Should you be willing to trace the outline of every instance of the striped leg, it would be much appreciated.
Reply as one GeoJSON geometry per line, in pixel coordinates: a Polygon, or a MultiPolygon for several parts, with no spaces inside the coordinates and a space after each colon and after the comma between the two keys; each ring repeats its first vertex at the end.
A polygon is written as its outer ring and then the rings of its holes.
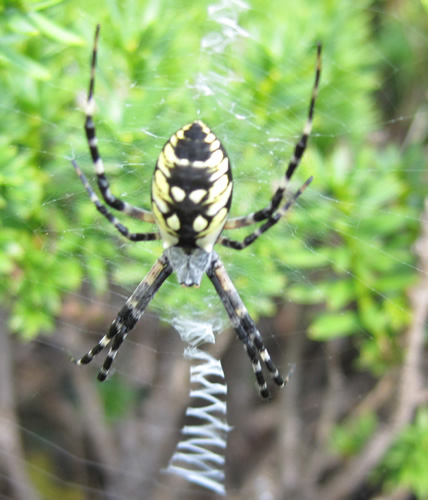
{"type": "Polygon", "coordinates": [[[97,25],[95,35],[91,65],[91,72],[89,88],[86,109],[86,118],[84,126],[91,155],[97,177],[99,188],[104,200],[109,206],[130,216],[146,222],[154,223],[154,217],[151,212],[134,206],[117,198],[111,193],[109,183],[105,175],[105,171],[102,159],[99,152],[95,126],[93,119],[95,108],[94,92],[95,82],[95,76],[97,53],[100,25],[97,25]]]}
{"type": "Polygon", "coordinates": [[[314,177],[310,177],[293,196],[289,201],[277,210],[274,214],[269,217],[267,221],[256,230],[245,238],[242,242],[223,237],[219,237],[218,244],[238,250],[242,250],[251,244],[261,235],[276,224],[289,210],[312,181],[314,177]]]}
{"type": "Polygon", "coordinates": [[[318,95],[319,83],[321,71],[321,44],[317,45],[317,61],[314,85],[309,108],[308,117],[299,141],[295,147],[293,156],[288,165],[285,175],[281,180],[279,185],[269,205],[263,209],[252,213],[246,216],[229,219],[226,223],[225,229],[234,229],[246,226],[268,219],[278,208],[283,198],[289,182],[294,172],[300,163],[307,146],[307,142],[312,130],[313,117],[315,104],[318,95]]]}
{"type": "Polygon", "coordinates": [[[111,346],[107,356],[98,375],[99,381],[104,381],[107,377],[118,350],[128,334],[134,327],[145,311],[150,302],[160,287],[172,272],[172,268],[167,258],[163,254],[156,262],[149,272],[126,302],[111,325],[107,333],[89,352],[79,359],[72,359],[75,363],[80,365],[90,363],[111,341],[111,346]]]}
{"type": "Polygon", "coordinates": [[[100,201],[98,197],[91,187],[85,176],[76,162],[72,159],[72,163],[87,192],[91,200],[95,205],[98,211],[109,220],[110,223],[126,238],[132,241],[150,241],[160,239],[160,235],[156,232],[142,233],[130,233],[126,226],[123,225],[100,201]]]}
{"type": "Polygon", "coordinates": [[[267,369],[271,377],[278,386],[283,387],[288,380],[288,377],[284,380],[270,357],[269,353],[264,345],[263,340],[254,322],[251,318],[237,291],[229,277],[219,257],[215,253],[212,263],[208,269],[207,274],[214,286],[228,314],[233,326],[247,353],[250,359],[255,376],[260,395],[264,399],[269,398],[269,391],[262,370],[260,359],[267,369]]]}

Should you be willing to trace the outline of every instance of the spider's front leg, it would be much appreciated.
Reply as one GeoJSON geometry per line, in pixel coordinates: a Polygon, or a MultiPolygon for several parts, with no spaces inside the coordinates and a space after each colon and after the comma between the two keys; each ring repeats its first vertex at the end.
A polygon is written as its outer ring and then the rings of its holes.
{"type": "Polygon", "coordinates": [[[289,375],[284,379],[273,362],[263,342],[261,335],[249,314],[238,293],[227,273],[218,255],[214,253],[212,261],[206,272],[213,284],[228,314],[233,326],[247,353],[251,361],[260,395],[264,399],[269,398],[269,391],[262,370],[260,359],[266,367],[271,377],[278,386],[283,387],[288,381],[289,375]]]}
{"type": "Polygon", "coordinates": [[[319,84],[321,73],[321,43],[317,44],[317,59],[314,85],[312,91],[307,120],[304,126],[302,134],[298,142],[295,146],[292,158],[290,160],[284,177],[280,180],[279,185],[272,198],[268,206],[262,209],[252,213],[246,216],[228,219],[224,229],[234,229],[247,226],[267,219],[271,219],[272,215],[276,212],[282,201],[291,178],[298,167],[305,152],[308,140],[311,133],[315,106],[318,94],[319,84]]]}
{"type": "Polygon", "coordinates": [[[136,207],[118,198],[112,194],[106,175],[102,158],[99,150],[95,124],[94,120],[95,104],[94,92],[95,88],[95,79],[98,44],[100,29],[99,23],[96,28],[92,56],[90,71],[90,80],[86,108],[85,112],[86,116],[84,127],[90,152],[95,169],[98,185],[103,198],[107,205],[134,218],[147,222],[153,223],[154,219],[153,214],[147,210],[136,207]]]}
{"type": "Polygon", "coordinates": [[[156,262],[152,268],[133,293],[128,299],[109,328],[108,332],[89,352],[79,359],[73,359],[74,362],[80,365],[90,363],[111,341],[111,346],[107,356],[98,375],[98,380],[104,381],[107,377],[118,350],[128,334],[134,327],[160,287],[172,272],[172,268],[166,256],[162,255],[156,262]]]}
{"type": "Polygon", "coordinates": [[[269,217],[265,223],[264,223],[241,241],[234,240],[221,236],[218,240],[218,244],[238,250],[242,250],[249,246],[265,232],[275,225],[284,216],[285,216],[312,181],[313,177],[311,176],[296,192],[290,200],[279,208],[276,212],[269,217]]]}

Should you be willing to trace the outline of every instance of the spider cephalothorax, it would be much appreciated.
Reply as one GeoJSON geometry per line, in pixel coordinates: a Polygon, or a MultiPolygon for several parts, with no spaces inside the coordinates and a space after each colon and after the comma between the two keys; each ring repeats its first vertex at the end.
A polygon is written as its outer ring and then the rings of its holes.
{"type": "Polygon", "coordinates": [[[283,386],[288,377],[284,379],[272,361],[261,336],[213,247],[217,244],[239,250],[244,249],[279,221],[288,211],[313,179],[309,178],[286,202],[284,197],[288,183],[303,156],[312,127],[312,122],[321,69],[321,46],[318,44],[316,72],[307,121],[284,175],[267,207],[242,217],[228,219],[232,196],[233,185],[229,158],[219,139],[201,120],[184,126],[171,136],[160,153],[154,172],[152,184],[152,211],[141,209],[119,199],[111,193],[98,147],[93,118],[95,71],[99,29],[97,25],[91,65],[91,76],[86,111],[85,130],[101,194],[107,205],[136,219],[157,225],[158,231],[145,233],[131,233],[108,209],[98,198],[76,162],[72,162],[89,195],[99,212],[105,216],[123,236],[132,241],[146,241],[162,239],[164,252],[121,309],[106,334],[87,354],[75,361],[79,364],[87,364],[103,349],[110,344],[110,349],[98,376],[99,380],[105,380],[120,346],[142,315],[159,288],[172,272],[176,273],[179,283],[187,287],[199,285],[205,272],[212,282],[251,361],[261,397],[267,398],[269,393],[260,362],[264,364],[271,377],[278,386],[283,386]],[[230,230],[262,222],[258,228],[240,242],[222,236],[223,230],[230,230]]]}

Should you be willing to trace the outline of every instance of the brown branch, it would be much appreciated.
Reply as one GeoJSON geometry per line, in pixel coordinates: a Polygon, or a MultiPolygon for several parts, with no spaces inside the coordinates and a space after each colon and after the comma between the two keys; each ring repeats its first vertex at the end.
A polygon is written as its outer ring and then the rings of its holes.
{"type": "MultiPolygon", "coordinates": [[[[3,329],[0,332],[0,451],[1,449],[0,459],[7,472],[10,487],[16,498],[28,500],[37,500],[39,497],[29,478],[25,469],[25,458],[22,448],[20,434],[18,428],[18,419],[16,410],[15,391],[13,382],[12,351],[10,344],[10,334],[3,329]]],[[[1,324],[5,324],[4,317],[1,324]]]]}
{"type": "Polygon", "coordinates": [[[345,378],[342,372],[339,360],[342,346],[342,339],[336,339],[327,343],[326,347],[328,363],[327,364],[327,376],[328,382],[325,392],[320,400],[320,415],[314,437],[314,442],[312,446],[306,447],[305,452],[304,481],[305,485],[311,485],[313,489],[312,496],[315,496],[315,491],[317,479],[329,464],[332,468],[337,460],[335,457],[326,457],[325,450],[331,431],[339,416],[344,411],[345,397],[345,378]]]}
{"type": "MultiPolygon", "coordinates": [[[[281,491],[294,491],[298,488],[300,476],[299,472],[301,455],[301,445],[300,438],[302,426],[299,411],[298,398],[301,385],[301,379],[299,370],[295,370],[287,385],[282,400],[281,398],[282,407],[279,413],[282,417],[282,425],[279,426],[279,454],[282,458],[280,468],[280,480],[282,484],[281,491]]],[[[288,340],[286,350],[287,354],[286,358],[287,364],[301,360],[305,340],[303,335],[295,335],[288,340]]]]}

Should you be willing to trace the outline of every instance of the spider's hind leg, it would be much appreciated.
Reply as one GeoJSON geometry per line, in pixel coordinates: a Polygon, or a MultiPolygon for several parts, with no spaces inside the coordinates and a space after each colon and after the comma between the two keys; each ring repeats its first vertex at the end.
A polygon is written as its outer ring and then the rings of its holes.
{"type": "Polygon", "coordinates": [[[111,341],[111,346],[107,356],[98,375],[98,380],[103,381],[107,378],[113,362],[120,347],[127,335],[135,326],[159,288],[172,272],[172,268],[166,256],[162,255],[156,262],[146,276],[137,287],[121,309],[115,319],[110,326],[107,334],[86,354],[79,359],[72,359],[75,363],[80,365],[90,363],[111,341]]]}
{"type": "Polygon", "coordinates": [[[207,274],[214,286],[228,314],[233,326],[247,353],[250,359],[255,376],[260,395],[264,399],[269,398],[269,391],[262,370],[260,359],[268,371],[271,378],[279,387],[283,387],[288,380],[288,376],[284,379],[272,360],[263,342],[263,340],[254,322],[251,318],[236,289],[229,277],[219,257],[215,254],[212,263],[208,269],[207,274]]]}
{"type": "Polygon", "coordinates": [[[79,365],[84,365],[90,363],[104,348],[108,346],[110,342],[112,343],[108,354],[97,377],[99,381],[104,381],[107,377],[117,352],[127,335],[134,327],[142,313],[137,315],[138,309],[131,302],[132,295],[122,308],[110,326],[107,334],[103,336],[99,342],[87,353],[79,359],[73,361],[79,365]]]}

